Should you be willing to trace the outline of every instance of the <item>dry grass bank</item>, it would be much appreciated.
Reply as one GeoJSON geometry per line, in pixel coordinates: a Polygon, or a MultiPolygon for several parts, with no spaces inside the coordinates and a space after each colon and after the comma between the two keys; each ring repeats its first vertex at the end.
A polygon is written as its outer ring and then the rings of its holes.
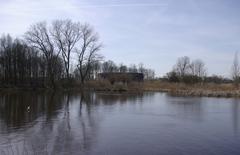
{"type": "Polygon", "coordinates": [[[171,95],[182,96],[196,96],[217,97],[240,97],[240,89],[232,84],[217,84],[211,83],[199,84],[195,84],[189,85],[181,83],[175,83],[163,82],[159,80],[153,80],[151,81],[145,81],[142,83],[132,82],[128,84],[117,84],[111,85],[111,83],[107,81],[88,81],[85,85],[85,89],[88,89],[98,91],[152,91],[167,92],[171,94],[171,95]]]}
{"type": "Polygon", "coordinates": [[[181,83],[176,83],[162,82],[158,80],[153,80],[155,81],[145,81],[143,87],[144,90],[147,91],[157,91],[168,92],[173,95],[186,96],[198,96],[217,97],[240,97],[240,89],[232,84],[217,84],[211,83],[199,84],[189,85],[181,83]]]}

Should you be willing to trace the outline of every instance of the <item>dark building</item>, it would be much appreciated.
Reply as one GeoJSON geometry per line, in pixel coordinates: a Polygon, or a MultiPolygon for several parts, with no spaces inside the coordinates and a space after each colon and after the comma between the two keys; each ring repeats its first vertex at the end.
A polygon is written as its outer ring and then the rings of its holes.
{"type": "Polygon", "coordinates": [[[107,72],[103,73],[99,73],[98,75],[98,79],[103,80],[107,80],[111,82],[111,84],[113,84],[117,82],[118,83],[120,82],[126,84],[124,83],[135,82],[143,82],[144,77],[143,73],[128,73],[112,72],[107,72]]]}

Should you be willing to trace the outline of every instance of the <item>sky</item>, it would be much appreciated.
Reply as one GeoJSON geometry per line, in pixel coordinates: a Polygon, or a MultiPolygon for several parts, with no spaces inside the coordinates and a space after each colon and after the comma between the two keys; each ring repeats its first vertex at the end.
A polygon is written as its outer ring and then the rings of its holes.
{"type": "Polygon", "coordinates": [[[99,34],[103,47],[101,51],[106,60],[112,60],[118,64],[123,63],[129,65],[143,63],[146,67],[154,69],[157,76],[161,76],[170,71],[178,58],[184,56],[189,56],[192,60],[197,59],[202,59],[206,64],[208,75],[216,74],[230,77],[234,53],[240,50],[240,1],[236,0],[139,0],[0,0],[0,34],[11,34],[12,36],[21,38],[31,25],[37,22],[44,21],[50,23],[54,20],[59,19],[69,19],[92,25],[99,34]]]}

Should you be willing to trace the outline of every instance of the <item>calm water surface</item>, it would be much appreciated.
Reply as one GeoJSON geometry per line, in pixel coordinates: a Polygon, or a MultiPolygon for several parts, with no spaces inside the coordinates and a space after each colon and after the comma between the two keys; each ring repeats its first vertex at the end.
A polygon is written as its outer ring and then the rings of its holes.
{"type": "Polygon", "coordinates": [[[116,94],[96,93],[40,93],[22,92],[22,93],[0,94],[0,155],[45,154],[54,154],[58,155],[62,154],[111,155],[134,155],[149,154],[163,155],[167,154],[174,155],[240,155],[240,99],[209,98],[189,97],[173,97],[163,93],[116,94]]]}

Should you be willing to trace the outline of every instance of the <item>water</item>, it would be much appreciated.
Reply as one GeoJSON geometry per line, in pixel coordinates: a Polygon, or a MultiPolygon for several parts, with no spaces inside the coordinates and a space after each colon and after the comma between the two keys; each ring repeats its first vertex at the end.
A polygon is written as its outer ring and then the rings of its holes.
{"type": "Polygon", "coordinates": [[[188,155],[215,155],[224,155],[228,154],[235,155],[240,155],[240,99],[186,97],[173,97],[163,93],[147,93],[115,94],[86,92],[82,94],[78,93],[47,93],[21,92],[23,93],[0,94],[0,155],[45,154],[60,154],[113,155],[153,154],[188,155]]]}

